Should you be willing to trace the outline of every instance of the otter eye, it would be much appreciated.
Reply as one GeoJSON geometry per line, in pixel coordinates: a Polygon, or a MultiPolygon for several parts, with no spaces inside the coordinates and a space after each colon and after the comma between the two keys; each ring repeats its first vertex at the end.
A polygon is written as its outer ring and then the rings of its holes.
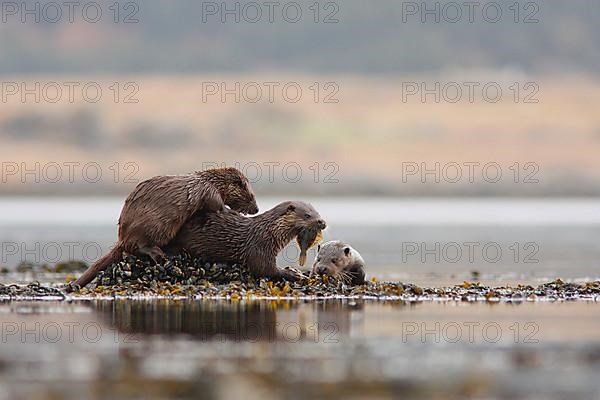
{"type": "Polygon", "coordinates": [[[331,258],[331,262],[335,264],[337,264],[338,260],[337,258],[333,258],[332,260],[331,258]]]}
{"type": "Polygon", "coordinates": [[[320,262],[321,260],[321,258],[317,258],[317,260],[315,261],[320,262]]]}
{"type": "Polygon", "coordinates": [[[305,214],[304,215],[305,220],[306,219],[310,219],[311,217],[311,215],[307,213],[305,214]]]}

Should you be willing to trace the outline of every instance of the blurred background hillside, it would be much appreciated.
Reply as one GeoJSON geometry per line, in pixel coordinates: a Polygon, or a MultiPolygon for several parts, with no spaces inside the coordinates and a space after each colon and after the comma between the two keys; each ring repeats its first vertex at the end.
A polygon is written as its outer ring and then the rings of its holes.
{"type": "Polygon", "coordinates": [[[127,193],[137,181],[157,174],[185,172],[223,163],[240,166],[250,177],[260,194],[370,195],[573,195],[600,195],[600,2],[594,0],[498,2],[480,1],[471,14],[462,2],[371,2],[348,0],[329,2],[275,2],[271,20],[266,2],[151,1],[137,2],[77,3],[71,22],[63,5],[60,18],[51,2],[2,2],[0,69],[2,88],[0,110],[0,151],[2,194],[90,195],[127,193]],[[490,99],[483,86],[502,89],[502,95],[490,99]],[[83,87],[101,90],[101,96],[90,95],[83,87]],[[103,11],[96,22],[93,17],[97,7],[103,11]],[[297,4],[302,13],[294,23],[297,4]],[[469,83],[475,88],[469,99],[469,83]],[[456,101],[456,88],[463,92],[456,101]]]}

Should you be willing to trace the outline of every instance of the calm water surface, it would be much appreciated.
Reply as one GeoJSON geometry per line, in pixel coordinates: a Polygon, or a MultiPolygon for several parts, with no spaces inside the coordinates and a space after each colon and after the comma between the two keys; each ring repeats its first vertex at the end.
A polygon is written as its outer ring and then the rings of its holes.
{"type": "Polygon", "coordinates": [[[248,398],[252,399],[307,398],[479,398],[561,398],[592,399],[600,395],[600,338],[600,308],[597,303],[580,302],[507,304],[421,303],[342,301],[303,302],[260,302],[240,303],[205,301],[93,301],[64,303],[4,303],[0,305],[0,324],[3,328],[3,341],[0,353],[0,384],[4,398],[196,398],[248,398]]]}

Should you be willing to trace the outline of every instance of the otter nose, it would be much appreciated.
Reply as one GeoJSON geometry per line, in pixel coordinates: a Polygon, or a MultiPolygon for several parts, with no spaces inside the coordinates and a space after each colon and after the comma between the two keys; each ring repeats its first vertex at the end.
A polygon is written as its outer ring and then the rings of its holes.
{"type": "Polygon", "coordinates": [[[325,229],[327,226],[325,221],[321,219],[320,218],[317,222],[320,229],[325,229]]]}
{"type": "Polygon", "coordinates": [[[320,275],[325,275],[327,272],[327,268],[323,266],[321,266],[317,268],[317,273],[320,275]]]}

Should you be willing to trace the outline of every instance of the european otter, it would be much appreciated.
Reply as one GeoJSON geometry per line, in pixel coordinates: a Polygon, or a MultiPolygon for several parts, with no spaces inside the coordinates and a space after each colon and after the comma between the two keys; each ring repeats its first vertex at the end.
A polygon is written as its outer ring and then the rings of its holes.
{"type": "Polygon", "coordinates": [[[209,260],[239,263],[247,266],[250,272],[256,277],[265,277],[275,279],[297,280],[300,276],[292,270],[278,268],[276,264],[276,256],[286,245],[304,229],[311,228],[325,229],[326,225],[317,211],[309,204],[299,201],[286,201],[261,214],[250,218],[233,211],[214,213],[196,214],[184,225],[173,241],[166,246],[166,252],[174,254],[184,250],[195,256],[201,256],[209,260]]]}
{"type": "Polygon", "coordinates": [[[349,245],[340,241],[330,241],[326,243],[318,246],[318,251],[312,271],[311,275],[326,275],[340,278],[348,283],[355,284],[363,284],[365,280],[365,263],[359,252],[354,249],[349,245]]]}
{"type": "Polygon", "coordinates": [[[111,264],[121,259],[123,252],[148,255],[158,264],[164,257],[163,247],[173,239],[187,220],[194,214],[200,212],[214,212],[223,210],[226,205],[237,211],[253,214],[258,212],[255,196],[247,179],[237,168],[218,168],[184,175],[162,176],[153,177],[140,183],[126,199],[118,223],[118,242],[110,252],[95,263],[76,280],[75,284],[84,287],[101,271],[111,264]]]}

